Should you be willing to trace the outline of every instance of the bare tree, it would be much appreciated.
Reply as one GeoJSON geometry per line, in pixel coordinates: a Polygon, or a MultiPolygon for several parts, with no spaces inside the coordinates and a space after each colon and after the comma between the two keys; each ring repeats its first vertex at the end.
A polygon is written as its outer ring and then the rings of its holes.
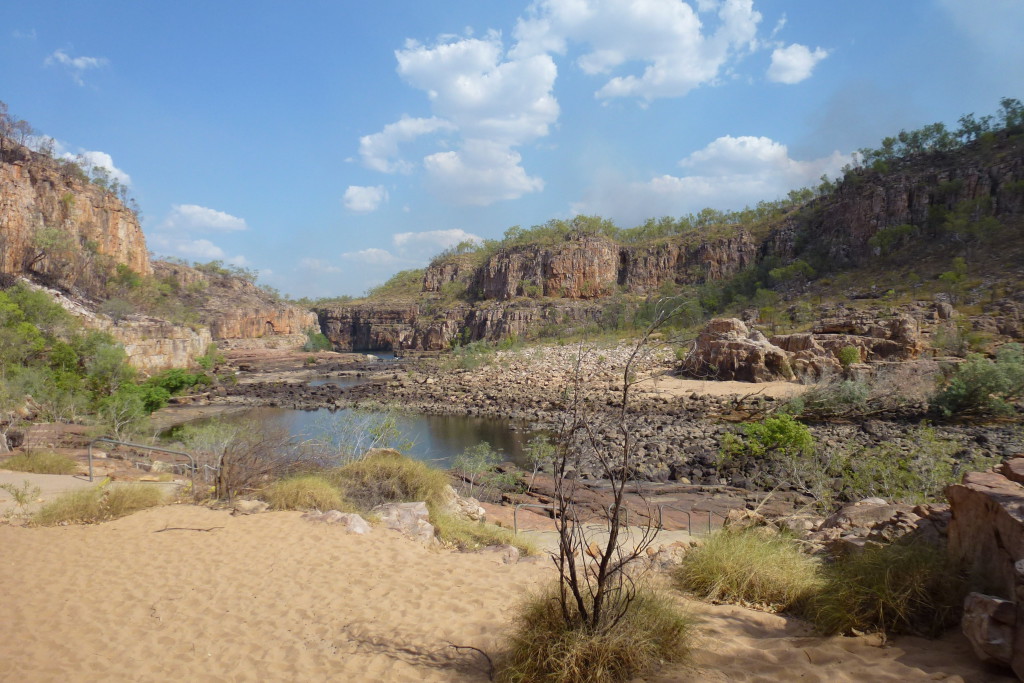
{"type": "Polygon", "coordinates": [[[555,560],[560,576],[559,594],[563,618],[569,628],[582,628],[594,633],[605,632],[614,628],[628,611],[636,593],[636,585],[626,568],[641,557],[657,536],[652,507],[641,495],[642,505],[647,504],[646,522],[632,529],[626,526],[625,495],[629,486],[635,484],[638,467],[637,442],[634,425],[636,416],[631,408],[632,392],[641,379],[639,366],[649,355],[650,335],[678,311],[677,307],[660,313],[633,346],[623,369],[621,390],[613,417],[620,441],[612,445],[602,439],[595,428],[598,410],[584,385],[583,368],[586,353],[581,344],[567,398],[568,403],[560,426],[554,464],[556,527],[559,534],[559,552],[555,560]],[[610,481],[610,502],[604,515],[607,526],[607,538],[599,542],[600,536],[583,522],[574,501],[578,481],[572,474],[585,461],[596,461],[601,477],[610,481]]]}

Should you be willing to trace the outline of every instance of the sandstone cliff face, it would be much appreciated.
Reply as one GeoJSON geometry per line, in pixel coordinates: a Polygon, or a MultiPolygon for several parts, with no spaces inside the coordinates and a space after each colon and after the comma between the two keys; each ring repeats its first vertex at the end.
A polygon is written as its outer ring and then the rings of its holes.
{"type": "Polygon", "coordinates": [[[102,270],[104,263],[123,264],[140,274],[149,274],[151,269],[144,237],[136,216],[113,194],[68,173],[54,160],[20,146],[12,146],[8,140],[0,164],[0,272],[19,274],[30,271],[63,288],[82,286],[105,276],[102,270]],[[36,233],[47,228],[59,230],[63,238],[45,248],[40,248],[36,233]]]}
{"type": "MultiPolygon", "coordinates": [[[[875,253],[868,241],[881,229],[908,223],[922,229],[935,227],[943,214],[966,202],[979,202],[994,216],[1004,218],[1024,214],[1024,193],[1020,190],[1024,177],[1024,159],[1019,141],[1003,138],[988,146],[977,143],[961,152],[929,155],[921,158],[894,162],[895,168],[886,174],[865,170],[840,185],[830,198],[818,201],[818,211],[802,229],[812,247],[839,266],[857,264],[875,253]]],[[[787,241],[781,235],[773,239],[782,247],[787,241]]]]}
{"type": "Polygon", "coordinates": [[[552,247],[540,247],[531,245],[503,250],[488,259],[477,273],[476,290],[480,298],[490,300],[507,300],[517,296],[540,295],[551,297],[574,299],[595,298],[611,294],[618,281],[620,247],[609,240],[597,237],[584,237],[579,239],[573,239],[552,247]]]}
{"type": "Polygon", "coordinates": [[[301,345],[305,339],[303,332],[308,329],[318,329],[317,316],[311,311],[276,300],[250,281],[229,275],[211,274],[184,265],[158,261],[153,264],[155,274],[163,279],[177,282],[179,290],[199,312],[202,322],[209,327],[213,340],[264,339],[269,347],[280,348],[282,340],[287,337],[286,347],[301,345]]]}
{"type": "Polygon", "coordinates": [[[437,351],[450,348],[454,339],[461,343],[480,340],[496,341],[511,336],[529,337],[545,325],[556,324],[566,329],[596,321],[602,314],[600,306],[568,302],[553,302],[542,304],[524,302],[511,304],[458,305],[438,313],[428,312],[415,305],[403,307],[382,307],[369,304],[330,307],[317,310],[321,330],[339,350],[412,350],[437,351]]]}
{"type": "Polygon", "coordinates": [[[734,236],[706,241],[693,245],[678,241],[669,241],[649,247],[622,249],[622,265],[619,281],[628,291],[643,294],[656,291],[664,282],[669,281],[679,284],[696,284],[729,278],[754,262],[757,254],[757,246],[750,234],[740,228],[734,236]]]}

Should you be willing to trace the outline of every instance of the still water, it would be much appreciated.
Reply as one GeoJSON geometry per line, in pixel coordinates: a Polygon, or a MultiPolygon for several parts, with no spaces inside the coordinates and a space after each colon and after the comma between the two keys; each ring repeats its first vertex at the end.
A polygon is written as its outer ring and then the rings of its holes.
{"type": "MultiPolygon", "coordinates": [[[[486,440],[503,458],[521,465],[525,464],[524,451],[527,442],[534,434],[523,429],[516,429],[511,420],[460,416],[440,416],[416,414],[395,414],[402,440],[414,443],[406,454],[439,467],[448,467],[452,459],[466,448],[486,440]]],[[[272,427],[282,427],[295,437],[302,439],[320,438],[340,432],[345,434],[345,425],[386,417],[384,412],[341,410],[332,412],[326,409],[307,411],[280,408],[258,407],[231,415],[227,420],[254,420],[272,427]]]]}

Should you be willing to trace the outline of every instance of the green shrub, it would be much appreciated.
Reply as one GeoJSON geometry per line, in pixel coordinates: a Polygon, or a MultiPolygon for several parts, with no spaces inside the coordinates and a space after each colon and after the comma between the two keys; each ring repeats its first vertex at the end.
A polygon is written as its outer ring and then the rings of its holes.
{"type": "Polygon", "coordinates": [[[308,328],[305,332],[307,339],[306,343],[303,345],[302,350],[307,352],[328,351],[333,350],[333,343],[321,332],[313,328],[308,328]]]}
{"type": "Polygon", "coordinates": [[[966,588],[960,569],[950,560],[944,549],[924,543],[895,543],[887,546],[870,547],[841,559],[826,569],[824,584],[808,608],[808,614],[822,632],[829,634],[874,631],[920,635],[934,637],[959,619],[966,588]]]}
{"type": "Polygon", "coordinates": [[[860,351],[857,347],[851,346],[845,346],[837,354],[837,359],[844,369],[848,369],[850,365],[861,362],[861,356],[860,351]]]}
{"type": "Polygon", "coordinates": [[[581,627],[569,628],[563,616],[556,588],[528,599],[521,606],[514,620],[514,629],[509,650],[499,659],[497,680],[510,683],[542,682],[557,683],[610,683],[630,680],[649,672],[662,662],[683,662],[689,657],[689,642],[693,629],[692,619],[678,610],[671,597],[641,586],[634,600],[618,623],[597,633],[581,627]]]}
{"type": "Polygon", "coordinates": [[[9,470],[41,474],[76,474],[79,468],[75,461],[67,456],[50,451],[31,451],[18,454],[0,462],[0,468],[9,470]]]}
{"type": "Polygon", "coordinates": [[[1012,401],[1024,396],[1024,348],[1019,344],[1013,343],[1001,346],[994,361],[977,354],[970,354],[965,362],[958,364],[943,386],[931,399],[931,406],[946,417],[961,414],[990,415],[1013,414],[1012,401]]]}
{"type": "Polygon", "coordinates": [[[433,508],[444,502],[444,490],[449,478],[445,472],[430,467],[425,463],[410,458],[392,450],[380,450],[365,457],[325,473],[326,479],[338,488],[344,498],[362,509],[370,509],[379,504],[393,502],[412,502],[425,501],[433,508]]]}
{"type": "Polygon", "coordinates": [[[274,482],[262,491],[262,497],[275,510],[347,510],[351,507],[346,505],[339,491],[326,479],[318,475],[301,475],[274,482]]]}
{"type": "Polygon", "coordinates": [[[480,482],[481,478],[492,470],[494,466],[500,462],[500,455],[492,449],[490,443],[483,441],[467,448],[452,460],[452,469],[460,472],[462,476],[470,481],[469,496],[473,495],[475,485],[480,482]]]}
{"type": "Polygon", "coordinates": [[[722,531],[709,537],[704,544],[688,553],[674,576],[680,588],[707,599],[761,605],[780,610],[798,607],[806,603],[821,588],[820,559],[803,552],[797,541],[787,536],[766,533],[766,530],[751,529],[740,531],[722,531]]]}
{"type": "Polygon", "coordinates": [[[164,502],[164,493],[160,487],[144,484],[126,484],[114,486],[106,485],[73,491],[62,495],[42,507],[32,518],[34,525],[49,526],[65,523],[93,523],[120,518],[146,508],[157,506],[164,502]]]}

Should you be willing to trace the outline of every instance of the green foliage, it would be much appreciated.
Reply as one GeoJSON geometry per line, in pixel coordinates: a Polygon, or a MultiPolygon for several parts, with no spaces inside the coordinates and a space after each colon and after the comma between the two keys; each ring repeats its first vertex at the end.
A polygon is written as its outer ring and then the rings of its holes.
{"type": "Polygon", "coordinates": [[[328,351],[333,350],[333,345],[329,339],[321,332],[313,328],[309,328],[303,332],[306,334],[307,340],[301,349],[307,352],[328,351]]]}
{"type": "Polygon", "coordinates": [[[494,451],[489,442],[483,441],[472,446],[468,447],[460,454],[455,457],[452,462],[452,469],[458,471],[464,479],[469,480],[469,495],[472,496],[475,484],[480,480],[481,476],[491,471],[500,461],[500,454],[494,451]]]}
{"type": "Polygon", "coordinates": [[[196,358],[196,362],[199,367],[207,372],[213,369],[213,368],[226,362],[226,358],[219,350],[215,343],[211,343],[207,348],[205,354],[196,358]]]}
{"type": "Polygon", "coordinates": [[[1019,399],[1024,393],[1024,350],[1019,344],[1011,343],[1000,348],[994,361],[977,354],[970,354],[966,361],[957,365],[941,388],[931,399],[931,406],[946,417],[957,415],[1002,415],[1014,413],[1012,401],[1019,399]]]}
{"type": "Polygon", "coordinates": [[[8,493],[18,508],[22,510],[28,505],[37,499],[41,493],[41,488],[32,484],[29,480],[23,480],[21,487],[8,483],[0,484],[0,489],[8,493]]]}
{"type": "Polygon", "coordinates": [[[0,461],[0,468],[9,470],[40,474],[61,474],[65,475],[77,473],[79,469],[78,464],[72,459],[64,455],[49,451],[27,451],[10,457],[5,460],[0,461]]]}
{"type": "Polygon", "coordinates": [[[286,478],[272,483],[261,492],[261,497],[270,504],[271,508],[277,510],[315,510],[322,511],[333,510],[346,511],[352,509],[345,502],[339,491],[332,483],[322,476],[314,474],[309,474],[286,478]]]}
{"type": "Polygon", "coordinates": [[[553,463],[557,452],[557,448],[548,437],[541,435],[533,436],[528,442],[524,452],[527,462],[532,466],[532,475],[530,483],[530,488],[532,489],[537,472],[545,463],[553,463]]]}
{"type": "Polygon", "coordinates": [[[830,634],[878,631],[889,634],[909,634],[936,637],[959,620],[966,591],[961,569],[953,563],[944,548],[925,543],[896,543],[884,546],[868,546],[862,551],[845,556],[826,568],[824,584],[808,608],[808,614],[822,632],[830,634]]]}
{"type": "Polygon", "coordinates": [[[917,228],[909,223],[880,228],[869,240],[869,245],[883,255],[889,255],[895,251],[917,233],[917,228]]]}
{"type": "Polygon", "coordinates": [[[895,502],[917,504],[942,500],[947,486],[956,482],[963,471],[984,470],[996,462],[963,452],[958,442],[940,437],[933,427],[921,426],[906,433],[906,448],[890,441],[871,448],[865,449],[851,455],[845,465],[842,475],[845,498],[855,500],[871,497],[881,497],[895,502]]]}
{"type": "Polygon", "coordinates": [[[415,295],[422,291],[422,286],[425,269],[413,269],[398,272],[383,284],[368,289],[365,294],[365,298],[374,298],[408,296],[415,295]]]}
{"type": "Polygon", "coordinates": [[[212,380],[206,375],[201,373],[195,374],[183,369],[176,368],[163,371],[147,379],[145,384],[164,389],[172,395],[181,393],[198,385],[209,385],[212,380]]]}
{"type": "Polygon", "coordinates": [[[743,425],[743,431],[746,439],[735,446],[741,450],[726,454],[735,457],[763,458],[768,457],[788,457],[805,455],[813,450],[814,440],[809,428],[795,420],[791,415],[782,414],[764,419],[762,422],[743,425]]]}
{"type": "MultiPolygon", "coordinates": [[[[506,683],[615,683],[637,679],[665,662],[681,662],[688,659],[693,620],[678,609],[671,597],[641,585],[621,620],[609,627],[593,631],[581,625],[578,613],[570,613],[568,626],[560,607],[556,588],[523,601],[513,621],[513,631],[508,652],[500,658],[496,680],[506,683]]],[[[576,609],[575,605],[569,606],[571,612],[576,609]]]]}
{"type": "Polygon", "coordinates": [[[712,535],[699,547],[690,551],[674,575],[676,581],[681,588],[706,599],[764,606],[779,610],[798,608],[807,603],[821,587],[820,559],[803,551],[799,541],[765,528],[754,528],[737,531],[724,530],[712,535]]]}
{"type": "Polygon", "coordinates": [[[802,282],[812,279],[817,275],[815,271],[805,260],[799,259],[788,265],[771,269],[768,274],[773,284],[785,284],[793,282],[802,282]]]}
{"type": "Polygon", "coordinates": [[[836,358],[844,369],[848,369],[853,364],[861,362],[861,354],[859,348],[852,346],[845,346],[836,354],[836,358]]]}

